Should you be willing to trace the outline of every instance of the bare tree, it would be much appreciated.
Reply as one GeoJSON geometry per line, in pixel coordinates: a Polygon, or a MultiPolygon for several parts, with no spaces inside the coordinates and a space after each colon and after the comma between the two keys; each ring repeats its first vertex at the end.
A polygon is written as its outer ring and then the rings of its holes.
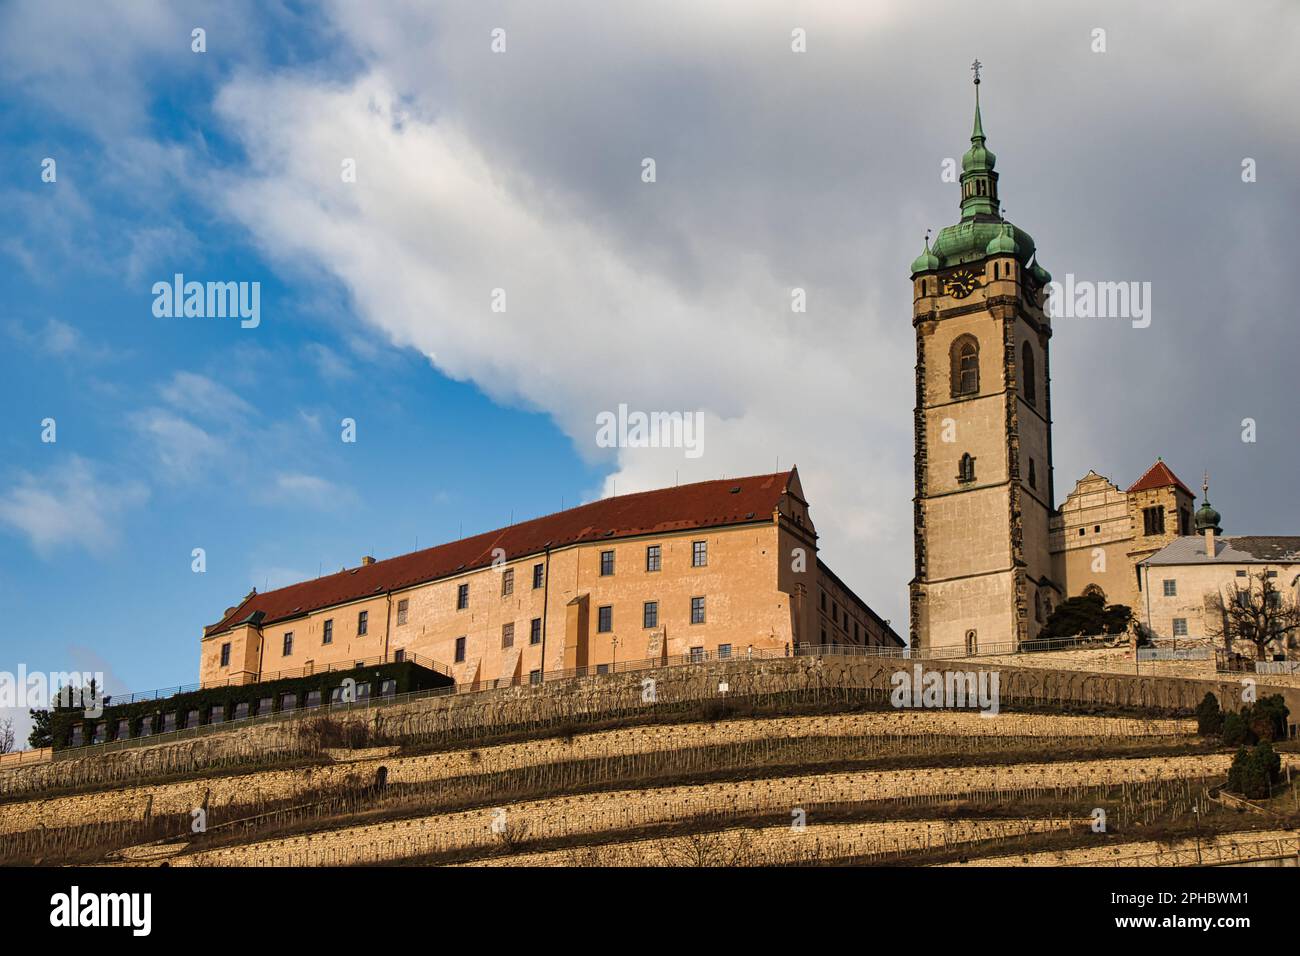
{"type": "Polygon", "coordinates": [[[0,754],[8,753],[13,751],[16,740],[16,735],[12,718],[6,718],[0,721],[0,754]]]}
{"type": "Polygon", "coordinates": [[[681,867],[734,867],[751,865],[754,857],[749,832],[741,832],[735,841],[729,840],[727,831],[691,834],[673,840],[661,841],[658,848],[666,865],[681,867]]]}
{"type": "Polygon", "coordinates": [[[1300,630],[1300,604],[1288,598],[1266,572],[1247,577],[1245,585],[1236,581],[1226,590],[1209,595],[1206,600],[1206,628],[1210,635],[1222,640],[1224,649],[1231,653],[1236,642],[1241,641],[1253,646],[1257,660],[1267,660],[1270,644],[1284,651],[1300,630]]]}

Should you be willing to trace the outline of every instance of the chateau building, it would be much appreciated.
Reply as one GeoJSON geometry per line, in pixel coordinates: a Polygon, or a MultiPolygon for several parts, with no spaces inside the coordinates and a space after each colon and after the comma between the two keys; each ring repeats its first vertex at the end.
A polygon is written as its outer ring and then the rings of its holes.
{"type": "Polygon", "coordinates": [[[359,567],[264,593],[253,592],[204,631],[200,651],[201,684],[249,683],[365,661],[433,660],[445,666],[459,683],[540,681],[543,671],[606,672],[620,662],[794,653],[797,645],[818,643],[901,648],[903,640],[817,557],[818,538],[796,468],[775,474],[705,482],[610,498],[446,544],[381,561],[367,557],[359,567]]]}
{"type": "Polygon", "coordinates": [[[1079,480],[1050,522],[1050,544],[1056,580],[1062,582],[1066,597],[1077,597],[1088,586],[1100,587],[1109,603],[1129,605],[1137,615],[1142,602],[1141,563],[1181,536],[1191,535],[1193,494],[1160,458],[1124,492],[1105,477],[1092,470],[1079,480]]]}
{"type": "Polygon", "coordinates": [[[1049,549],[1049,525],[1053,509],[1049,356],[1050,320],[1044,309],[1050,275],[1037,261],[1034,239],[1002,216],[995,156],[987,147],[981,117],[977,68],[975,113],[970,147],[961,160],[959,223],[943,228],[912,265],[916,365],[914,534],[915,572],[910,587],[911,644],[919,648],[963,647],[972,652],[984,645],[1033,639],[1042,625],[1034,609],[1053,606],[1065,595],[1049,549]]]}

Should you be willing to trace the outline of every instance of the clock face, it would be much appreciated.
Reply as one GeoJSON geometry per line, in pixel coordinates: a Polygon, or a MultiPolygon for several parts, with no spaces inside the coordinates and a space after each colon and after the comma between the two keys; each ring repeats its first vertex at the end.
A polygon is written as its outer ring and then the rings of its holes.
{"type": "Polygon", "coordinates": [[[967,297],[978,285],[978,277],[974,272],[965,268],[957,270],[948,277],[945,284],[946,291],[951,295],[959,299],[967,297]]]}

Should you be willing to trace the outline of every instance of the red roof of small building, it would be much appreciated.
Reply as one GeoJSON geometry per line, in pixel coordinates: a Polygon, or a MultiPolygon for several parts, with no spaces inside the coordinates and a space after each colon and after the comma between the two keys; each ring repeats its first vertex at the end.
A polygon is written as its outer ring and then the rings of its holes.
{"type": "Polygon", "coordinates": [[[710,481],[602,499],[581,506],[470,537],[259,594],[253,593],[215,624],[205,628],[205,635],[224,631],[261,612],[261,624],[298,617],[310,612],[489,566],[498,548],[509,561],[565,546],[640,535],[725,526],[758,521],[770,521],[795,472],[791,470],[772,474],[710,481]]]}
{"type": "Polygon", "coordinates": [[[1163,487],[1174,486],[1194,498],[1194,494],[1175,476],[1162,459],[1158,459],[1132,486],[1127,489],[1127,493],[1157,489],[1163,487]]]}

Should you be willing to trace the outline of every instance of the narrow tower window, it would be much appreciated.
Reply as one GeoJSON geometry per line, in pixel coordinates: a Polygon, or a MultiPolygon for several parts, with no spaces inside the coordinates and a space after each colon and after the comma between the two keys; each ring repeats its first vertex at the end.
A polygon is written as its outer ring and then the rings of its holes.
{"type": "Polygon", "coordinates": [[[952,394],[954,398],[977,394],[979,390],[978,342],[973,336],[963,335],[953,342],[951,354],[951,374],[952,394]]]}
{"type": "Polygon", "coordinates": [[[1034,352],[1030,344],[1027,340],[1022,347],[1022,365],[1021,369],[1024,381],[1023,388],[1025,401],[1031,406],[1036,405],[1036,376],[1034,352]]]}
{"type": "Polygon", "coordinates": [[[964,483],[973,482],[975,479],[975,463],[976,459],[968,453],[963,453],[959,463],[959,472],[957,478],[959,482],[964,483]]]}

